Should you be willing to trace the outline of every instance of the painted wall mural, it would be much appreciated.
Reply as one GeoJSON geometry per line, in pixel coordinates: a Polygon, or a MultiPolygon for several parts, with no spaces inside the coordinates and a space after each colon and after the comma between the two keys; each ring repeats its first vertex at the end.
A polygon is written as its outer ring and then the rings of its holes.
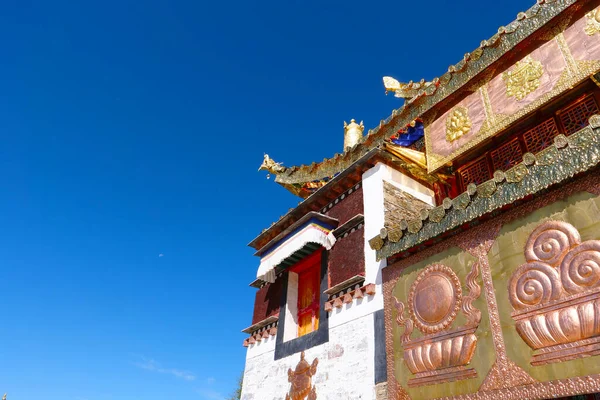
{"type": "Polygon", "coordinates": [[[465,232],[460,233],[383,269],[389,399],[396,400],[453,399],[537,399],[600,392],[600,174],[593,174],[576,180],[465,232]]]}
{"type": "Polygon", "coordinates": [[[291,384],[290,390],[286,395],[286,400],[317,400],[316,388],[312,384],[312,378],[316,373],[318,364],[318,360],[316,357],[310,365],[306,360],[304,351],[301,354],[301,359],[294,370],[290,369],[288,371],[288,380],[291,384]]]}
{"type": "Polygon", "coordinates": [[[525,248],[525,256],[527,263],[520,266],[513,274],[509,282],[509,298],[514,310],[512,315],[516,322],[516,328],[519,334],[532,349],[537,350],[532,359],[532,365],[539,365],[600,354],[600,240],[590,240],[583,242],[577,229],[571,224],[561,221],[547,221],[536,228],[528,238],[525,248]]]}
{"type": "Polygon", "coordinates": [[[518,119],[537,109],[600,70],[600,22],[600,6],[570,25],[559,26],[545,38],[546,42],[504,70],[483,79],[475,85],[477,89],[444,114],[431,117],[431,121],[427,121],[425,131],[428,171],[433,172],[488,138],[496,134],[518,119]]]}

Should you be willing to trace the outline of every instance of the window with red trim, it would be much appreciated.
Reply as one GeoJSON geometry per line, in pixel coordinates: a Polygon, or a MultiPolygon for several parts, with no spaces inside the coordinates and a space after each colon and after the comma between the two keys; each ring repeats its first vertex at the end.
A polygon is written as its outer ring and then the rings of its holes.
{"type": "Polygon", "coordinates": [[[297,337],[299,337],[317,330],[319,325],[320,293],[320,277],[321,273],[320,253],[316,256],[311,256],[291,271],[298,275],[298,290],[297,313],[297,318],[298,328],[297,337]]]}

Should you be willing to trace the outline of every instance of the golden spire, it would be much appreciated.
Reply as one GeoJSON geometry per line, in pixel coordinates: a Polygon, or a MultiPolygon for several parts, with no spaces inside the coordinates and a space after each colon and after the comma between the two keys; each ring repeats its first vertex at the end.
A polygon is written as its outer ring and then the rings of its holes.
{"type": "Polygon", "coordinates": [[[361,142],[363,135],[364,127],[363,120],[358,125],[355,120],[351,118],[351,121],[348,125],[344,120],[344,151],[346,151],[350,148],[361,142]]]}

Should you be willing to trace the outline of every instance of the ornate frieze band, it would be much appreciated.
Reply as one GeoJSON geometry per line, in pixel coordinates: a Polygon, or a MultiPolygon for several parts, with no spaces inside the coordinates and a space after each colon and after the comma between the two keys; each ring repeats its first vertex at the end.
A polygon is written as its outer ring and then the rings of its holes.
{"type": "Polygon", "coordinates": [[[429,172],[433,172],[452,160],[536,109],[600,70],[600,46],[596,37],[590,37],[588,33],[590,20],[600,24],[596,19],[594,11],[578,20],[568,27],[566,23],[561,28],[566,30],[556,32],[552,39],[536,49],[488,82],[482,82],[480,90],[468,96],[454,107],[440,116],[425,128],[425,137],[429,172]]]}
{"type": "Polygon", "coordinates": [[[588,170],[600,163],[600,116],[591,116],[589,126],[568,137],[561,135],[557,136],[553,145],[536,154],[527,153],[523,156],[524,161],[506,172],[496,171],[493,179],[478,186],[470,185],[467,191],[452,200],[446,198],[442,205],[431,209],[428,215],[423,215],[418,224],[406,223],[406,227],[401,226],[389,231],[385,237],[377,236],[369,241],[371,248],[377,251],[377,259],[382,259],[401,252],[472,220],[555,184],[565,181],[574,175],[588,170]],[[411,230],[407,227],[412,225],[419,228],[411,230]]]}

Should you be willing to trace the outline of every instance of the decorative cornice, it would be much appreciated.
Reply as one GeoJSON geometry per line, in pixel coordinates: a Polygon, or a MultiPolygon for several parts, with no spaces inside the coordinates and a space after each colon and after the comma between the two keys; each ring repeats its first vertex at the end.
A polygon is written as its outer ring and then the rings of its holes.
{"type": "Polygon", "coordinates": [[[332,232],[337,239],[344,238],[348,236],[349,234],[354,232],[364,227],[364,214],[358,214],[352,218],[342,225],[337,228],[332,232]]]}
{"type": "MultiPolygon", "coordinates": [[[[275,317],[275,320],[270,322],[251,332],[250,337],[244,340],[243,345],[245,347],[247,347],[270,337],[274,337],[277,335],[278,317],[275,317]]],[[[252,326],[260,324],[268,319],[274,317],[270,317],[252,326]]],[[[250,333],[246,331],[253,327],[249,327],[241,332],[250,333]]]]}
{"type": "Polygon", "coordinates": [[[351,303],[355,299],[364,298],[362,297],[375,295],[376,291],[376,285],[372,283],[361,287],[334,295],[330,297],[332,297],[329,301],[325,303],[325,311],[329,312],[333,311],[333,308],[341,308],[345,304],[351,303]]]}
{"type": "Polygon", "coordinates": [[[471,184],[464,193],[452,199],[446,198],[441,205],[430,210],[427,215],[423,214],[419,220],[403,221],[397,226],[369,240],[372,249],[376,251],[378,260],[406,250],[425,241],[436,237],[450,230],[525,197],[536,193],[554,184],[562,182],[579,173],[587,171],[600,163],[600,115],[594,115],[589,119],[590,125],[568,137],[560,135],[555,138],[554,144],[536,154],[526,153],[523,157],[524,161],[507,171],[495,171],[493,179],[478,185],[471,184]]]}
{"type": "Polygon", "coordinates": [[[325,293],[331,296],[338,294],[344,290],[353,287],[357,284],[361,287],[366,277],[360,275],[356,275],[338,284],[333,286],[325,291],[325,293]]]}
{"type": "Polygon", "coordinates": [[[263,320],[256,323],[242,330],[243,334],[244,333],[252,334],[264,327],[268,325],[278,321],[279,318],[277,314],[276,316],[272,316],[268,317],[263,320]]]}

